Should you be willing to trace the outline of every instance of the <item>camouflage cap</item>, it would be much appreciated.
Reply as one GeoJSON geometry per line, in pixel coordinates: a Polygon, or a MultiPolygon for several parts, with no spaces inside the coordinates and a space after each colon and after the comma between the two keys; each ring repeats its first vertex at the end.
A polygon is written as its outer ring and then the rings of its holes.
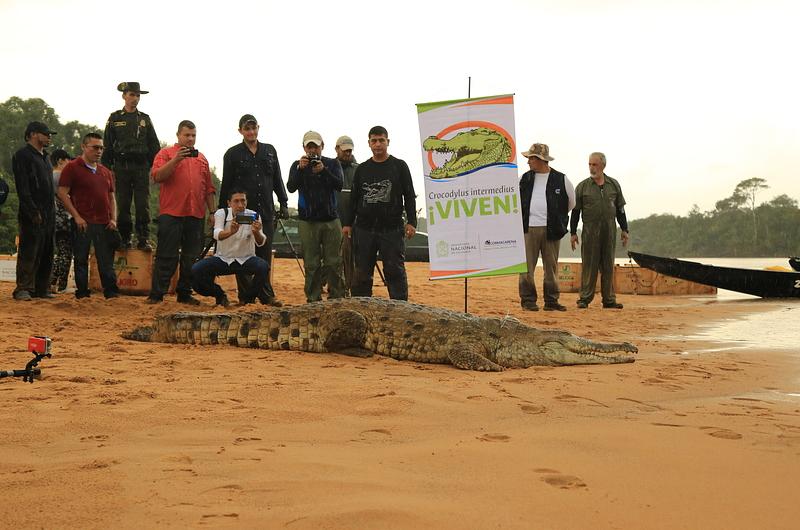
{"type": "Polygon", "coordinates": [[[525,158],[535,157],[544,161],[552,161],[555,159],[549,155],[549,149],[548,145],[540,143],[534,143],[529,150],[521,153],[525,158]]]}
{"type": "Polygon", "coordinates": [[[343,135],[338,138],[336,142],[335,146],[343,150],[354,149],[354,143],[350,136],[343,135]]]}
{"type": "Polygon", "coordinates": [[[117,87],[118,91],[123,92],[136,92],[140,94],[148,94],[150,91],[141,90],[139,82],[121,82],[117,87]]]}
{"type": "Polygon", "coordinates": [[[313,143],[320,147],[323,143],[321,135],[315,131],[309,131],[304,134],[303,139],[303,147],[307,146],[309,143],[313,143]]]}

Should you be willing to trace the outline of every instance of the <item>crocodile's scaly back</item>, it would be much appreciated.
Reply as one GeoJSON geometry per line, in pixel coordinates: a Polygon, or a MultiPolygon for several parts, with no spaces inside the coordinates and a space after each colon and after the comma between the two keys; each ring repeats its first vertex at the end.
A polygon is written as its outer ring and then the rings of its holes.
{"type": "Polygon", "coordinates": [[[537,365],[579,364],[633,362],[633,357],[613,354],[620,351],[632,353],[637,349],[628,343],[610,344],[594,343],[561,331],[538,330],[513,319],[480,318],[467,314],[400,301],[372,298],[340,299],[260,312],[240,313],[175,313],[158,316],[154,326],[139,328],[122,336],[133,340],[204,345],[224,344],[242,347],[315,352],[335,352],[363,356],[375,353],[397,359],[431,363],[450,363],[461,368],[483,370],[500,370],[504,367],[523,367],[537,365]]]}

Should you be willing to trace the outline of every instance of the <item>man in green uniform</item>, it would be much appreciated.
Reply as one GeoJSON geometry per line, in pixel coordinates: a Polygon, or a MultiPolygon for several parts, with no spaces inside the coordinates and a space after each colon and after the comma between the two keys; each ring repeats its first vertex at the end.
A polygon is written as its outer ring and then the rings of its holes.
{"type": "MultiPolygon", "coordinates": [[[[338,138],[335,145],[336,157],[343,169],[343,187],[341,191],[336,193],[339,218],[343,219],[350,206],[350,197],[353,178],[358,164],[353,156],[354,142],[350,137],[345,135],[338,138]]],[[[341,249],[341,253],[346,294],[349,295],[353,278],[355,266],[351,238],[342,238],[341,249]]]]}
{"type": "Polygon", "coordinates": [[[138,110],[140,95],[149,93],[140,89],[140,82],[122,82],[117,87],[122,94],[124,108],[114,112],[110,115],[105,128],[104,141],[106,148],[101,160],[104,165],[112,169],[115,175],[116,197],[118,208],[118,226],[125,248],[132,248],[132,225],[130,212],[132,199],[135,204],[135,229],[138,240],[137,249],[142,250],[153,250],[149,238],[150,213],[149,208],[149,175],[153,159],[160,149],[159,141],[149,116],[138,110]]]}
{"type": "Polygon", "coordinates": [[[589,166],[591,176],[578,184],[575,190],[576,204],[571,217],[570,228],[572,250],[578,245],[577,228],[581,213],[583,217],[583,227],[581,237],[581,253],[582,263],[581,288],[577,306],[586,309],[594,297],[598,270],[601,276],[602,304],[604,308],[622,309],[623,305],[616,302],[613,284],[613,274],[616,240],[616,222],[620,224],[622,245],[626,247],[629,239],[627,220],[624,208],[625,203],[620,184],[614,179],[605,174],[606,158],[603,153],[595,152],[590,155],[589,166]]]}

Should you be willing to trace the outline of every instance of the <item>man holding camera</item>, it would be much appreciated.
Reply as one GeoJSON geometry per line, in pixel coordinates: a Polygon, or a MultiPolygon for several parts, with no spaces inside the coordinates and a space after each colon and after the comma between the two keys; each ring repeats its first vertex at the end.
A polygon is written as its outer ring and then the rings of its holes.
{"type": "Polygon", "coordinates": [[[141,90],[139,82],[123,82],[116,87],[122,94],[124,105],[123,109],[113,112],[109,117],[104,131],[104,143],[106,148],[102,158],[102,163],[114,171],[119,212],[119,228],[125,248],[132,248],[131,202],[135,203],[135,229],[138,240],[137,249],[151,251],[152,247],[148,239],[150,218],[149,201],[149,173],[153,159],[161,147],[150,117],[137,109],[141,94],[147,94],[149,91],[141,90]]]}
{"type": "Polygon", "coordinates": [[[154,160],[151,174],[154,182],[160,184],[160,214],[158,220],[158,240],[150,293],[147,302],[153,304],[162,302],[176,267],[180,263],[179,279],[176,289],[178,302],[191,305],[199,305],[199,301],[191,296],[191,268],[203,249],[205,210],[211,215],[216,209],[216,198],[208,162],[205,156],[194,148],[196,137],[196,125],[188,119],[180,122],[177,134],[178,142],[174,145],[160,150],[154,160]]]}
{"type": "Polygon", "coordinates": [[[198,261],[192,268],[192,279],[194,290],[199,294],[205,296],[215,296],[216,304],[225,307],[229,306],[229,301],[223,290],[214,280],[218,276],[242,272],[253,276],[249,291],[242,293],[240,297],[240,305],[252,304],[258,295],[259,287],[266,282],[269,274],[269,263],[255,254],[256,248],[266,244],[266,237],[262,230],[261,220],[255,211],[247,209],[247,196],[243,190],[233,189],[227,203],[227,207],[218,209],[214,215],[214,225],[213,236],[217,243],[214,255],[198,261]]]}
{"type": "MultiPolygon", "coordinates": [[[[247,194],[249,207],[260,215],[267,240],[266,244],[256,248],[256,255],[271,263],[272,245],[274,229],[273,193],[277,196],[280,206],[278,218],[288,218],[288,198],[282,178],[276,150],[271,144],[258,142],[259,124],[252,114],[244,114],[239,121],[239,132],[243,138],[242,142],[230,148],[224,155],[222,180],[220,194],[220,209],[224,206],[224,197],[230,196],[230,191],[235,188],[244,190],[247,194]]],[[[276,297],[268,276],[258,295],[259,300],[268,305],[281,306],[282,304],[276,297]]],[[[248,275],[240,273],[236,275],[238,292],[243,293],[249,290],[251,280],[248,275]]]]}
{"type": "Polygon", "coordinates": [[[49,288],[49,279],[52,268],[54,228],[54,190],[52,172],[52,166],[45,148],[50,145],[53,132],[43,123],[34,120],[27,125],[24,135],[26,145],[15,153],[12,158],[12,167],[19,200],[18,220],[19,224],[19,245],[16,269],[16,287],[13,294],[15,300],[30,301],[33,297],[52,298],[49,288]]]}
{"type": "Polygon", "coordinates": [[[321,301],[322,285],[327,282],[329,299],[340,298],[345,295],[340,252],[342,236],[342,229],[337,210],[336,192],[342,190],[343,178],[342,168],[337,160],[321,156],[324,145],[321,135],[314,131],[308,131],[303,138],[304,155],[292,164],[287,184],[287,191],[298,192],[299,234],[302,242],[305,273],[305,291],[307,302],[321,301]]]}

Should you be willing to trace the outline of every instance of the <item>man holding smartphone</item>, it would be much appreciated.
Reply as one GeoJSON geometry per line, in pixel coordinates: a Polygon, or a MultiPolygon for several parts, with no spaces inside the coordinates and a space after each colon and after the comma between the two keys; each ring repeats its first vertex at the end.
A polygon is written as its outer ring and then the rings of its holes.
{"type": "Polygon", "coordinates": [[[151,173],[152,180],[161,186],[159,197],[158,239],[150,293],[147,302],[153,304],[162,302],[176,267],[180,263],[179,279],[176,290],[178,302],[191,305],[199,305],[199,301],[192,296],[191,268],[203,248],[205,211],[214,212],[216,208],[216,194],[211,179],[211,174],[206,157],[195,148],[196,125],[188,119],[180,122],[177,134],[178,142],[172,146],[161,149],[155,157],[151,173]]]}
{"type": "Polygon", "coordinates": [[[192,284],[195,291],[202,296],[214,296],[217,305],[228,307],[229,301],[223,290],[215,281],[216,276],[240,273],[253,274],[254,281],[249,285],[249,290],[239,294],[240,305],[252,304],[259,295],[260,288],[269,276],[269,263],[256,255],[256,247],[262,247],[266,242],[266,237],[262,229],[261,219],[255,211],[247,209],[247,195],[242,189],[233,189],[227,201],[228,207],[218,209],[214,215],[214,227],[213,236],[217,243],[214,255],[198,261],[192,268],[192,284]]]}

